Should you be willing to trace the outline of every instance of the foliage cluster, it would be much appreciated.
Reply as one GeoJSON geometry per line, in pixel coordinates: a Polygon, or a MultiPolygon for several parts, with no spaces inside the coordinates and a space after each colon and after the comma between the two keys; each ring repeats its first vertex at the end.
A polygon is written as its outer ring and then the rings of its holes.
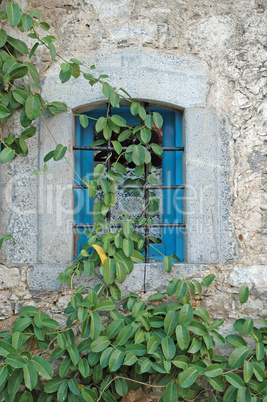
{"type": "MultiPolygon", "coordinates": [[[[58,101],[48,102],[41,97],[40,77],[34,64],[29,61],[39,46],[47,47],[53,60],[57,57],[63,59],[59,76],[62,83],[82,75],[92,85],[99,83],[111,107],[120,108],[121,97],[129,103],[132,115],[136,116],[141,123],[132,128],[119,114],[99,118],[96,122],[96,131],[102,136],[93,146],[108,144],[113,148],[114,160],[108,169],[108,159],[94,168],[93,180],[78,178],[88,189],[88,197],[97,198],[94,208],[94,228],[87,232],[88,240],[77,258],[60,277],[62,283],[70,285],[72,292],[68,306],[65,310],[66,324],[62,325],[45,313],[32,306],[23,307],[12,330],[0,333],[0,399],[7,401],[98,401],[113,402],[122,398],[131,389],[136,389],[144,383],[162,388],[163,394],[161,400],[167,402],[180,400],[247,401],[267,401],[266,354],[267,320],[261,319],[261,329],[250,319],[238,319],[234,325],[235,333],[224,338],[218,331],[224,320],[212,321],[208,312],[200,303],[196,307],[192,301],[201,300],[203,288],[210,286],[215,277],[211,274],[203,279],[201,283],[197,280],[187,281],[177,278],[171,280],[165,293],[154,293],[145,303],[134,292],[122,297],[119,286],[134,268],[134,262],[142,262],[145,237],[135,230],[136,225],[143,226],[150,225],[159,208],[155,199],[148,201],[142,218],[137,222],[125,214],[124,219],[111,218],[110,213],[116,202],[115,191],[127,172],[128,164],[134,166],[136,178],[145,186],[158,183],[149,173],[144,181],[144,170],[152,171],[151,154],[161,158],[163,148],[152,140],[154,131],[162,128],[163,120],[159,113],[151,113],[122,89],[114,89],[104,80],[108,76],[102,75],[95,77],[92,73],[94,66],[88,68],[75,58],[66,60],[57,52],[55,46],[56,38],[49,33],[49,24],[40,21],[40,15],[34,11],[24,13],[17,2],[10,2],[0,14],[2,26],[0,34],[0,116],[2,123],[18,111],[23,130],[19,136],[10,133],[6,138],[1,138],[2,148],[0,158],[2,163],[8,162],[15,157],[26,157],[28,152],[27,140],[35,135],[36,127],[31,123],[48,111],[54,115],[67,109],[66,105],[58,101]],[[74,275],[81,276],[82,272],[89,276],[96,274],[101,282],[93,289],[86,291],[82,285],[74,290],[73,281],[74,275]],[[27,34],[34,42],[30,51],[25,42],[9,35],[5,27],[6,23],[27,34]],[[214,353],[215,342],[232,345],[233,349],[228,358],[214,353]],[[102,319],[103,314],[108,322],[104,327],[102,319]],[[127,161],[126,165],[120,163],[123,157],[127,161]],[[53,365],[58,362],[58,371],[53,365]]],[[[44,157],[44,173],[51,158],[58,161],[65,157],[66,147],[60,143],[44,157]]],[[[164,256],[164,269],[170,273],[177,256],[164,256]]],[[[239,295],[241,304],[247,300],[249,296],[248,288],[242,287],[239,295]]],[[[86,128],[88,124],[88,116],[80,115],[80,124],[86,128]]],[[[0,242],[11,239],[10,235],[5,235],[0,242]]],[[[33,169],[33,174],[42,174],[41,170],[33,169]]]]}

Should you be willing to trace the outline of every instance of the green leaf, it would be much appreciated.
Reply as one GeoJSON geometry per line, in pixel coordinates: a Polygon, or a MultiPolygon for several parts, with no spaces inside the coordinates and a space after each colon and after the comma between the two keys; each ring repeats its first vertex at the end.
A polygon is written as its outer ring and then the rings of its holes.
{"type": "Polygon", "coordinates": [[[132,352],[128,352],[130,353],[127,353],[124,360],[123,365],[130,366],[134,365],[135,364],[137,360],[137,356],[132,352]]]}
{"type": "Polygon", "coordinates": [[[245,340],[241,337],[238,335],[230,335],[226,336],[225,340],[230,344],[234,346],[247,346],[247,344],[245,340]]]}
{"type": "Polygon", "coordinates": [[[250,349],[248,347],[244,346],[239,346],[239,347],[233,350],[229,357],[228,361],[231,369],[234,369],[239,367],[242,365],[249,354],[250,353],[250,349]]]}
{"type": "Polygon", "coordinates": [[[52,60],[53,60],[55,59],[57,54],[56,52],[55,45],[54,47],[53,43],[49,43],[48,46],[52,60]]]}
{"type": "Polygon", "coordinates": [[[29,31],[31,29],[33,22],[32,18],[31,16],[27,14],[23,14],[22,17],[22,24],[26,31],[29,31]]]}
{"type": "Polygon", "coordinates": [[[225,384],[221,376],[217,376],[219,377],[205,377],[206,380],[211,384],[213,388],[220,392],[223,392],[225,388],[225,384]]]}
{"type": "Polygon", "coordinates": [[[118,395],[122,396],[122,397],[126,395],[128,391],[128,386],[126,380],[121,378],[117,378],[116,380],[115,378],[115,389],[118,395]]]}
{"type": "Polygon", "coordinates": [[[123,283],[125,280],[127,276],[128,272],[125,267],[123,263],[117,262],[116,263],[116,276],[119,283],[123,283]]]}
{"type": "Polygon", "coordinates": [[[145,358],[141,358],[138,363],[139,363],[140,367],[140,374],[142,374],[150,371],[150,370],[152,366],[152,361],[147,358],[143,357],[145,358]]]}
{"type": "Polygon", "coordinates": [[[187,290],[187,285],[184,281],[180,280],[177,287],[176,296],[178,300],[182,299],[186,294],[187,290]]]}
{"type": "Polygon", "coordinates": [[[221,375],[223,371],[223,370],[220,364],[214,363],[216,364],[212,364],[207,367],[204,372],[205,376],[209,377],[210,378],[216,377],[221,375]]]}
{"type": "Polygon", "coordinates": [[[165,298],[165,294],[161,293],[162,292],[159,292],[155,293],[148,297],[148,301],[159,300],[161,300],[165,298]]]}
{"type": "Polygon", "coordinates": [[[33,362],[28,360],[27,363],[27,365],[23,367],[24,381],[25,385],[28,389],[32,391],[35,387],[37,383],[38,379],[37,372],[33,362]]]}
{"type": "Polygon", "coordinates": [[[140,103],[136,101],[134,101],[131,103],[130,110],[131,114],[135,116],[138,114],[140,106],[140,103]]]}
{"type": "Polygon", "coordinates": [[[67,375],[71,367],[72,362],[71,361],[71,360],[68,356],[64,358],[59,367],[59,375],[61,378],[65,378],[67,375]]]}
{"type": "Polygon", "coordinates": [[[103,272],[104,281],[105,281],[107,285],[110,285],[115,281],[116,277],[116,264],[115,260],[108,257],[106,260],[104,268],[104,274],[103,272]]]}
{"type": "Polygon", "coordinates": [[[240,389],[244,387],[244,383],[243,381],[237,374],[233,373],[226,373],[225,376],[226,380],[234,387],[238,389],[240,389]]]}
{"type": "Polygon", "coordinates": [[[24,338],[23,334],[19,332],[14,332],[12,338],[12,346],[14,346],[14,348],[18,350],[21,346],[23,342],[24,338]]]}
{"type": "Polygon", "coordinates": [[[124,357],[124,353],[118,349],[113,351],[110,357],[109,364],[109,368],[110,372],[115,372],[120,368],[123,363],[124,357]]]}
{"type": "Polygon", "coordinates": [[[68,380],[68,386],[71,392],[75,395],[80,395],[80,391],[76,378],[72,378],[68,380]]]}
{"type": "Polygon", "coordinates": [[[133,327],[129,324],[122,328],[117,336],[116,341],[116,346],[120,346],[125,345],[128,340],[129,340],[132,335],[133,331],[133,327]]]}
{"type": "Polygon", "coordinates": [[[168,384],[164,391],[162,398],[163,402],[177,402],[178,400],[178,396],[177,385],[173,382],[172,382],[168,384]]]}
{"type": "Polygon", "coordinates": [[[91,328],[90,335],[91,339],[95,339],[100,335],[101,329],[101,321],[100,317],[98,313],[93,311],[93,312],[90,313],[91,321],[91,328]]]}
{"type": "Polygon", "coordinates": [[[83,377],[84,378],[88,377],[90,373],[90,368],[88,362],[88,360],[84,358],[80,359],[80,360],[78,364],[78,367],[80,372],[83,377]]]}
{"type": "Polygon", "coordinates": [[[176,349],[175,346],[175,344],[172,338],[168,337],[162,339],[161,344],[163,353],[166,359],[166,360],[170,360],[174,358],[176,349]]]}
{"type": "Polygon", "coordinates": [[[164,320],[164,330],[167,335],[171,335],[174,331],[177,325],[178,325],[178,321],[179,317],[177,312],[174,310],[168,312],[164,320]]]}
{"type": "Polygon", "coordinates": [[[244,382],[247,383],[249,382],[253,374],[253,366],[251,362],[246,360],[244,363],[243,374],[244,382]]]}
{"type": "Polygon", "coordinates": [[[7,358],[5,359],[5,363],[16,369],[17,368],[22,368],[26,365],[26,361],[22,356],[17,353],[13,354],[8,354],[7,358]]]}
{"type": "Polygon", "coordinates": [[[71,360],[74,365],[77,365],[80,359],[79,351],[78,350],[76,346],[75,345],[71,345],[67,347],[67,350],[70,356],[71,360]]]}
{"type": "Polygon", "coordinates": [[[122,152],[122,146],[120,142],[116,141],[111,141],[114,148],[114,149],[118,155],[122,152]]]}
{"type": "Polygon", "coordinates": [[[37,371],[41,377],[47,380],[49,380],[53,378],[53,369],[49,362],[42,357],[40,356],[34,356],[32,359],[32,361],[37,371]]]}
{"type": "Polygon", "coordinates": [[[211,274],[203,278],[202,282],[201,280],[201,284],[203,287],[207,287],[210,286],[211,282],[212,283],[216,276],[213,274],[211,274]]]}
{"type": "Polygon", "coordinates": [[[36,84],[39,84],[40,82],[40,78],[38,72],[36,68],[32,63],[28,62],[24,62],[24,65],[26,65],[32,78],[36,84]]]}
{"type": "Polygon", "coordinates": [[[163,154],[163,148],[157,144],[152,143],[151,145],[150,143],[150,146],[152,150],[155,154],[160,156],[161,155],[163,154]]]}
{"type": "Polygon", "coordinates": [[[125,221],[123,225],[123,233],[125,237],[129,239],[133,234],[133,227],[132,222],[128,221],[125,221]]]}
{"type": "Polygon", "coordinates": [[[190,341],[190,335],[187,329],[184,325],[178,325],[176,328],[176,337],[178,345],[179,346],[181,350],[185,350],[188,348],[190,341]]]}
{"type": "Polygon", "coordinates": [[[176,356],[172,361],[173,364],[177,367],[183,370],[183,371],[187,369],[190,362],[191,363],[190,359],[187,356],[183,355],[179,355],[181,356],[176,356]]]}
{"type": "Polygon", "coordinates": [[[173,278],[169,283],[167,287],[166,292],[168,296],[171,296],[176,292],[179,281],[179,279],[177,278],[173,278]]]}
{"type": "Polygon", "coordinates": [[[115,162],[111,165],[115,168],[114,169],[123,174],[127,174],[128,172],[126,168],[124,166],[117,162],[115,162]]]}
{"type": "Polygon", "coordinates": [[[82,396],[86,402],[95,402],[96,400],[96,393],[95,395],[94,391],[87,387],[83,387],[81,390],[82,396]]]}
{"type": "Polygon", "coordinates": [[[152,335],[149,339],[148,343],[147,344],[147,353],[150,354],[154,354],[158,348],[158,347],[160,343],[160,341],[156,336],[152,335]]]}
{"type": "Polygon", "coordinates": [[[137,165],[141,165],[145,162],[146,158],[146,149],[141,145],[133,145],[132,148],[133,150],[132,155],[132,159],[136,166],[137,165]]]}
{"type": "Polygon", "coordinates": [[[151,115],[147,115],[144,121],[147,128],[151,129],[152,128],[154,123],[153,118],[153,116],[151,115]]]}
{"type": "Polygon", "coordinates": [[[48,31],[50,29],[50,25],[46,22],[40,22],[39,24],[42,29],[46,31],[48,31]]]}
{"type": "Polygon", "coordinates": [[[84,263],[84,271],[87,276],[91,276],[93,274],[95,265],[94,266],[94,262],[89,260],[85,260],[84,263]]]}
{"type": "Polygon", "coordinates": [[[0,48],[4,46],[7,40],[7,34],[5,30],[1,29],[0,32],[0,48]]]}
{"type": "Polygon", "coordinates": [[[60,160],[65,156],[67,149],[66,145],[65,148],[62,144],[58,144],[55,149],[54,151],[53,158],[55,161],[59,161],[60,160]]]}
{"type": "Polygon", "coordinates": [[[151,139],[151,131],[146,127],[145,127],[141,129],[140,134],[141,141],[145,144],[148,144],[151,139]]]}
{"type": "Polygon", "coordinates": [[[105,165],[101,164],[99,164],[95,166],[93,174],[93,178],[96,180],[101,177],[104,172],[105,169],[105,165]]]}
{"type": "Polygon", "coordinates": [[[16,321],[15,325],[13,327],[13,332],[21,332],[32,324],[32,319],[30,317],[27,317],[23,318],[17,318],[16,321]]]}
{"type": "Polygon", "coordinates": [[[83,128],[87,128],[88,124],[89,124],[89,120],[87,116],[83,114],[79,116],[79,120],[81,125],[83,128]]]}
{"type": "Polygon", "coordinates": [[[132,131],[130,130],[124,130],[120,135],[119,133],[118,140],[120,142],[122,142],[129,138],[132,135],[132,131]]]}
{"type": "Polygon", "coordinates": [[[249,288],[244,286],[243,285],[240,289],[239,294],[239,299],[240,303],[244,303],[247,302],[249,295],[249,288]]]}
{"type": "Polygon", "coordinates": [[[79,306],[78,309],[78,318],[81,323],[82,323],[86,320],[88,315],[87,308],[82,306],[79,306]]]}
{"type": "Polygon", "coordinates": [[[35,135],[37,128],[32,126],[33,127],[30,127],[25,130],[21,133],[21,138],[23,138],[25,140],[29,138],[30,138],[35,135]]]}
{"type": "Polygon", "coordinates": [[[136,262],[137,263],[141,263],[144,261],[144,257],[139,251],[135,250],[134,250],[131,256],[132,261],[136,262]]]}
{"type": "Polygon", "coordinates": [[[15,369],[9,378],[7,388],[8,393],[10,397],[15,397],[16,393],[17,393],[20,386],[23,380],[23,373],[22,369],[15,369]]]}
{"type": "Polygon", "coordinates": [[[38,118],[41,114],[41,106],[40,101],[36,96],[30,95],[27,99],[25,105],[25,113],[29,120],[34,120],[38,118]]]}
{"type": "Polygon", "coordinates": [[[14,27],[18,25],[20,21],[21,17],[21,14],[20,9],[18,5],[13,3],[12,4],[8,2],[6,5],[6,11],[8,19],[12,27],[14,27]]]}
{"type": "Polygon", "coordinates": [[[127,125],[125,119],[118,115],[112,115],[110,118],[112,122],[116,125],[120,127],[125,127],[127,125]]]}
{"type": "Polygon", "coordinates": [[[13,150],[8,147],[7,147],[3,149],[0,154],[0,159],[1,163],[6,163],[13,159],[13,158],[15,155],[15,150],[13,150]]]}
{"type": "Polygon", "coordinates": [[[34,54],[39,45],[39,43],[35,43],[31,50],[29,54],[29,58],[31,58],[34,54]]]}
{"type": "Polygon", "coordinates": [[[197,378],[199,373],[197,368],[195,367],[189,367],[184,371],[178,374],[178,382],[180,387],[183,388],[188,388],[195,382],[197,378]]]}
{"type": "Polygon", "coordinates": [[[66,379],[57,377],[53,379],[49,381],[49,382],[45,384],[44,388],[44,392],[50,394],[48,393],[52,393],[57,392],[57,391],[59,387],[62,383],[67,381],[66,379]]]}
{"type": "Polygon", "coordinates": [[[158,113],[157,112],[153,112],[153,119],[154,123],[159,130],[161,128],[163,124],[163,120],[162,116],[158,113]]]}
{"type": "Polygon", "coordinates": [[[164,256],[164,265],[165,271],[169,273],[171,271],[173,263],[172,262],[172,257],[170,256],[164,256]]]}
{"type": "Polygon", "coordinates": [[[256,377],[258,381],[262,382],[266,377],[265,371],[264,370],[258,363],[252,362],[253,370],[253,372],[256,377]]]}
{"type": "Polygon", "coordinates": [[[62,63],[61,66],[61,68],[59,76],[62,83],[64,83],[68,81],[71,77],[72,75],[72,71],[73,71],[71,66],[65,63],[62,63]]]}
{"type": "Polygon", "coordinates": [[[115,309],[115,304],[110,300],[100,300],[94,310],[97,311],[110,311],[115,309]]]}
{"type": "Polygon", "coordinates": [[[256,358],[259,362],[260,361],[264,358],[265,354],[265,349],[263,344],[259,342],[257,342],[256,345],[256,358]]]}
{"type": "Polygon", "coordinates": [[[10,113],[9,109],[8,109],[4,106],[0,104],[0,118],[4,118],[8,117],[11,113],[10,113]]]}
{"type": "Polygon", "coordinates": [[[21,149],[22,154],[25,156],[27,156],[28,152],[28,148],[26,143],[22,137],[20,137],[19,140],[19,145],[21,149]]]}
{"type": "Polygon", "coordinates": [[[127,257],[131,257],[132,254],[134,250],[134,244],[132,240],[128,238],[124,238],[126,239],[123,239],[123,250],[126,256],[127,257]]]}
{"type": "Polygon", "coordinates": [[[107,118],[101,117],[97,120],[95,127],[97,133],[98,133],[103,130],[107,123],[107,118]]]}
{"type": "Polygon", "coordinates": [[[110,180],[119,181],[124,177],[119,173],[114,172],[113,170],[109,170],[106,175],[110,180]]]}
{"type": "Polygon", "coordinates": [[[26,44],[22,41],[18,39],[16,39],[10,36],[7,37],[7,42],[12,46],[20,53],[24,55],[27,55],[28,51],[28,48],[26,44]]]}
{"type": "Polygon", "coordinates": [[[102,91],[104,95],[108,98],[110,98],[112,94],[113,91],[111,86],[106,82],[105,81],[102,85],[102,91]]]}
{"type": "Polygon", "coordinates": [[[24,105],[28,96],[28,93],[18,88],[17,88],[12,91],[12,92],[14,99],[21,104],[24,105]]]}
{"type": "Polygon", "coordinates": [[[193,316],[194,311],[192,306],[188,304],[184,304],[184,305],[180,311],[179,316],[179,323],[180,325],[184,325],[186,326],[191,323],[193,316]]]}
{"type": "Polygon", "coordinates": [[[246,335],[250,333],[253,328],[253,324],[254,324],[252,319],[249,319],[245,320],[243,327],[243,334],[246,335]]]}
{"type": "Polygon", "coordinates": [[[27,73],[28,72],[28,68],[25,66],[22,66],[15,68],[7,74],[7,77],[5,74],[5,82],[10,81],[12,81],[16,79],[24,77],[27,73]]]}

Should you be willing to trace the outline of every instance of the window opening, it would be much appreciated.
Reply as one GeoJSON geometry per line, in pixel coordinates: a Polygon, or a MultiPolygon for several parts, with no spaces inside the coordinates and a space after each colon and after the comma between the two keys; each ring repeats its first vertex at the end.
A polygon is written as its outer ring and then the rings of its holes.
{"type": "MultiPolygon", "coordinates": [[[[149,165],[145,165],[144,180],[137,177],[130,163],[125,160],[125,156],[120,160],[120,164],[127,164],[128,174],[126,180],[119,184],[116,193],[117,200],[113,210],[108,212],[106,218],[109,222],[114,221],[116,213],[121,216],[125,211],[132,218],[138,219],[142,214],[147,218],[153,216],[153,223],[142,228],[138,224],[134,225],[135,229],[145,236],[144,253],[146,263],[156,259],[162,259],[162,255],[176,254],[183,261],[183,234],[185,226],[183,222],[182,203],[184,186],[182,182],[182,154],[183,150],[181,130],[182,126],[180,113],[164,109],[155,108],[146,104],[144,106],[152,112],[157,111],[163,116],[164,124],[160,130],[154,128],[152,142],[159,144],[163,147],[163,158],[152,153],[152,167],[149,173],[149,165]],[[154,177],[158,180],[158,184],[145,184],[149,175],[154,177]],[[158,244],[153,242],[153,238],[158,240],[158,244]]],[[[93,142],[103,139],[102,132],[97,133],[92,119],[86,129],[81,126],[77,117],[76,119],[75,144],[73,148],[75,152],[75,168],[80,177],[86,176],[88,181],[92,179],[92,174],[95,166],[99,163],[106,163],[108,171],[118,157],[112,145],[112,140],[117,138],[120,133],[116,133],[116,138],[111,137],[105,146],[88,146],[93,142]]],[[[74,185],[75,199],[75,221],[74,228],[75,232],[77,255],[88,238],[83,234],[84,229],[90,229],[94,227],[93,217],[94,199],[90,199],[86,194],[87,186],[80,182],[74,185]]],[[[139,120],[129,112],[129,108],[122,106],[116,113],[124,117],[130,127],[140,124],[139,120]]],[[[97,119],[102,116],[107,117],[107,108],[102,108],[88,112],[88,116],[97,119]]],[[[122,142],[122,150],[126,150],[133,142],[131,136],[122,142]]],[[[112,227],[122,227],[120,223],[114,223],[112,227]]],[[[110,116],[113,110],[109,108],[108,115],[110,116]]]]}

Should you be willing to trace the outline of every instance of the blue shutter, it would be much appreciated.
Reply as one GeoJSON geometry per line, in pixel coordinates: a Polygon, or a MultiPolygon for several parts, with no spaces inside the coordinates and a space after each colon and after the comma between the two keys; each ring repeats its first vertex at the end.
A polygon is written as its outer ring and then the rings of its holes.
{"type": "MultiPolygon", "coordinates": [[[[153,244],[150,248],[150,259],[162,259],[162,255],[156,250],[159,250],[163,255],[175,254],[179,256],[180,260],[184,259],[183,248],[183,229],[179,227],[166,227],[161,228],[162,234],[162,243],[158,244],[153,244]]],[[[163,131],[163,147],[182,147],[182,117],[180,113],[164,109],[155,108],[149,107],[150,111],[160,112],[164,120],[163,131]]],[[[162,223],[166,224],[183,223],[183,189],[162,190],[163,192],[163,204],[162,223]]],[[[182,185],[182,151],[164,151],[162,165],[162,185],[182,185]]],[[[92,212],[94,200],[88,197],[88,193],[86,189],[74,189],[75,209],[74,220],[76,225],[83,224],[93,224],[92,212]]],[[[75,146],[87,146],[93,142],[95,120],[102,116],[106,117],[107,111],[106,107],[86,113],[94,120],[89,120],[89,126],[85,129],[81,126],[78,118],[76,118],[75,129],[75,146]]],[[[92,179],[93,165],[93,150],[75,150],[75,169],[81,179],[86,176],[88,181],[92,179]]],[[[126,120],[128,125],[134,125],[139,124],[139,120],[130,114],[128,106],[110,112],[119,114],[126,120]]],[[[77,251],[79,253],[83,245],[88,239],[83,233],[85,229],[78,229],[78,240],[76,237],[77,251]]],[[[81,180],[76,177],[74,185],[82,184],[81,180]]]]}

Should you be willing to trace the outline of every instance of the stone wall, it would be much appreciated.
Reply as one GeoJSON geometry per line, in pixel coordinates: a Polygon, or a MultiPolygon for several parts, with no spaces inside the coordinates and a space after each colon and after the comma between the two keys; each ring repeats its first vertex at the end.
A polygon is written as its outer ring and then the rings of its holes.
{"type": "MultiPolygon", "coordinates": [[[[266,241],[267,214],[266,199],[266,124],[267,118],[266,85],[267,77],[266,44],[267,0],[231,0],[218,2],[213,0],[121,0],[68,0],[24,0],[19,2],[25,10],[29,8],[38,11],[51,26],[51,30],[76,57],[88,63],[93,63],[104,72],[108,71],[114,82],[118,81],[118,73],[125,89],[138,98],[158,100],[185,109],[184,118],[197,110],[210,109],[215,114],[218,137],[218,152],[213,194],[218,202],[215,231],[206,241],[201,230],[199,236],[186,242],[191,255],[179,268],[186,277],[200,278],[210,272],[216,273],[217,280],[205,296],[203,303],[209,307],[214,318],[224,317],[229,325],[234,318],[267,316],[266,241]],[[250,286],[252,296],[247,304],[241,308],[237,295],[241,285],[250,286]],[[207,259],[205,252],[213,241],[217,256],[207,259]],[[139,77],[138,86],[132,84],[139,77]],[[145,68],[140,75],[140,64],[145,68]]],[[[11,244],[5,245],[1,254],[0,277],[1,302],[0,315],[1,320],[14,317],[22,305],[34,303],[57,314],[68,299],[66,290],[57,290],[59,283],[54,279],[72,257],[71,230],[72,223],[71,194],[67,179],[71,173],[66,165],[57,166],[45,179],[29,178],[30,169],[17,162],[2,167],[2,195],[1,218],[2,233],[14,233],[17,243],[14,249],[11,244]],[[65,198],[57,198],[54,191],[66,178],[65,198]],[[63,207],[64,215],[57,216],[57,225],[52,234],[49,226],[63,207]],[[69,233],[57,242],[58,233],[69,233]]],[[[40,51],[34,59],[43,78],[44,94],[47,98],[66,101],[71,108],[80,108],[102,99],[89,85],[71,83],[64,87],[58,82],[59,61],[52,62],[46,52],[40,51]]],[[[146,291],[161,290],[167,279],[162,267],[152,265],[146,268],[146,291]]],[[[38,138],[32,140],[32,150],[27,160],[35,166],[40,162],[43,150],[39,156],[36,149],[45,149],[47,138],[40,122],[38,138]]],[[[59,123],[50,123],[60,141],[67,145],[72,135],[71,116],[66,116],[64,135],[59,129],[59,123]]],[[[139,266],[124,288],[142,291],[144,283],[143,266],[139,266]]],[[[202,221],[213,219],[204,211],[202,221]]],[[[20,130],[14,122],[13,130],[20,130]]],[[[202,151],[204,158],[206,149],[204,145],[202,151]]]]}

